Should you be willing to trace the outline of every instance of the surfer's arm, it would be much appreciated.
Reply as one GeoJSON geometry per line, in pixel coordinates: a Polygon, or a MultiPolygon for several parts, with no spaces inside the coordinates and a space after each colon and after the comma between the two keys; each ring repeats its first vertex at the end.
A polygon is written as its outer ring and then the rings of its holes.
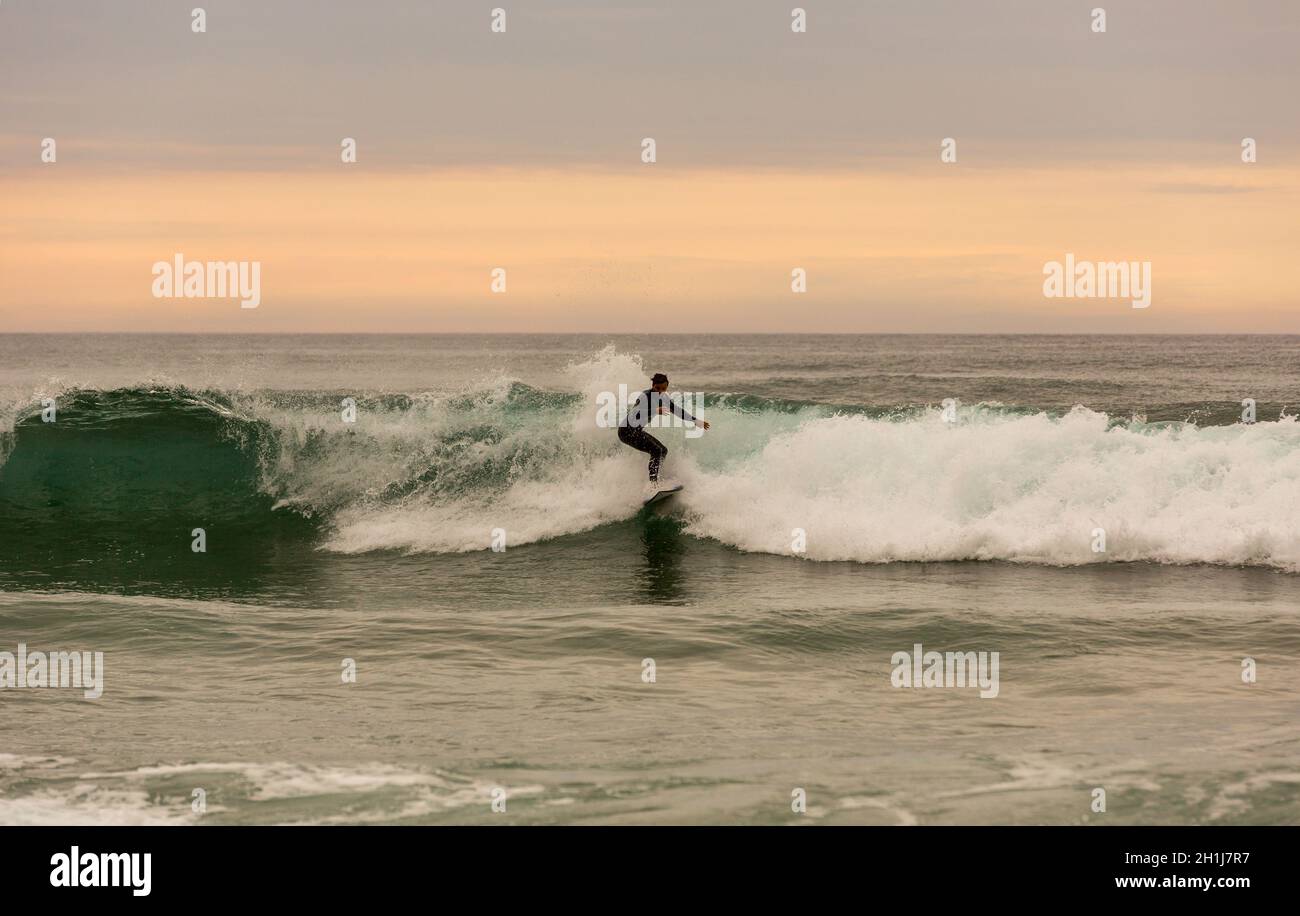
{"type": "MultiPolygon", "coordinates": [[[[685,411],[682,407],[671,400],[667,400],[667,410],[686,421],[698,424],[705,429],[709,429],[709,423],[706,421],[699,420],[685,411]]],[[[660,407],[660,412],[664,411],[664,407],[660,407]]]]}
{"type": "Polygon", "coordinates": [[[660,402],[658,409],[659,414],[670,413],[690,422],[695,422],[695,418],[688,413],[680,406],[670,399],[664,397],[660,402]]]}

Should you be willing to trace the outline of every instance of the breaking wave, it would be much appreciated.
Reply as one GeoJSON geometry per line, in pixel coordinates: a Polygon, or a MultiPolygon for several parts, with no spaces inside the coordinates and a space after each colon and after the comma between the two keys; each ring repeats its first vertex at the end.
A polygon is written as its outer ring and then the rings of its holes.
{"type": "MultiPolygon", "coordinates": [[[[0,439],[0,541],[5,555],[127,550],[177,542],[177,531],[204,525],[246,538],[309,538],[322,550],[348,554],[385,550],[439,553],[489,549],[494,528],[504,529],[511,547],[631,519],[640,512],[646,461],[596,424],[596,397],[625,383],[635,391],[646,376],[637,358],[607,349],[567,368],[565,391],[543,391],[511,378],[455,394],[195,391],[175,386],[62,392],[55,423],[42,422],[39,403],[11,409],[0,439]],[[344,398],[356,400],[356,422],[343,422],[344,398]]],[[[693,439],[680,427],[655,431],[670,449],[665,474],[686,485],[675,506],[689,533],[749,551],[858,562],[994,560],[1063,565],[1124,561],[1268,566],[1295,572],[1300,566],[1300,424],[1290,417],[1247,425],[1150,424],[1077,407],[1063,414],[997,405],[962,406],[951,423],[936,406],[873,410],[761,398],[741,393],[704,398],[712,431],[693,439]]]]}

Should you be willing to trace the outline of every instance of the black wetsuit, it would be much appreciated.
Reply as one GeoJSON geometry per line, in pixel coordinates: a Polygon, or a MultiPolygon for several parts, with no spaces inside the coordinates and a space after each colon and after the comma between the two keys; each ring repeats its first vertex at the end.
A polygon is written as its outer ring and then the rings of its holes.
{"type": "Polygon", "coordinates": [[[627,415],[618,427],[618,437],[621,442],[650,455],[648,468],[650,482],[657,482],[660,464],[669,450],[659,440],[645,431],[644,427],[659,412],[659,408],[665,407],[673,414],[689,422],[695,422],[695,418],[673,402],[665,393],[656,392],[652,389],[646,389],[638,394],[631,403],[627,415]]]}

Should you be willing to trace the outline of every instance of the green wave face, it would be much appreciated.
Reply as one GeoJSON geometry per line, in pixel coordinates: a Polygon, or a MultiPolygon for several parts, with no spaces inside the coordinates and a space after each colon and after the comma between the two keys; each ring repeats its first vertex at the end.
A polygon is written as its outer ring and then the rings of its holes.
{"type": "MultiPolygon", "coordinates": [[[[343,394],[314,392],[196,392],[179,386],[67,391],[59,396],[56,421],[44,423],[38,406],[29,406],[0,439],[0,585],[205,596],[254,596],[294,590],[330,562],[318,549],[336,511],[489,498],[521,480],[542,476],[562,452],[573,458],[572,423],[581,408],[578,395],[541,391],[517,382],[495,389],[434,400],[400,394],[356,395],[360,423],[348,424],[339,418],[343,394]],[[207,551],[194,551],[195,529],[203,528],[207,551]]],[[[612,434],[599,440],[617,449],[612,434]]]]}
{"type": "Polygon", "coordinates": [[[186,582],[202,591],[222,589],[225,584],[254,572],[282,545],[310,535],[311,524],[299,516],[271,512],[273,497],[259,490],[259,450],[267,444],[262,425],[232,416],[225,404],[180,390],[133,389],[107,392],[79,391],[60,397],[56,422],[43,422],[39,414],[28,415],[14,425],[7,459],[0,470],[0,582],[47,587],[119,586],[129,591],[186,582]],[[223,550],[197,554],[192,548],[194,528],[204,528],[208,544],[220,543],[223,550]]]}

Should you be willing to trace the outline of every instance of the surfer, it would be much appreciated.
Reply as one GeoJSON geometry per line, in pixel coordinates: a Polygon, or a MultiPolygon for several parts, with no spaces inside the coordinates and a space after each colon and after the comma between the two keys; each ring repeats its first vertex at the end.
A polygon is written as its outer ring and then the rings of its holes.
{"type": "Polygon", "coordinates": [[[668,387],[668,377],[662,373],[655,373],[651,379],[651,387],[638,393],[630,402],[627,416],[621,420],[617,433],[620,441],[625,444],[650,455],[648,469],[651,486],[657,483],[660,465],[668,450],[658,439],[646,432],[644,428],[656,414],[670,413],[690,422],[694,422],[706,430],[711,426],[707,421],[698,420],[672,401],[665,393],[668,387]]]}

